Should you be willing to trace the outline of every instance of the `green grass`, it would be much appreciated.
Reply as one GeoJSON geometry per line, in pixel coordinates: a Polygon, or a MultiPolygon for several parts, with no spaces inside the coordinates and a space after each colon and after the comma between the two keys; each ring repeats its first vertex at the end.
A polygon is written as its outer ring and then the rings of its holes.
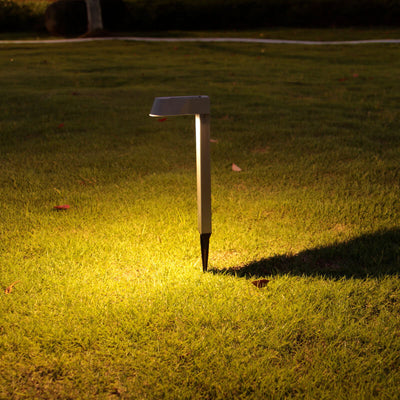
{"type": "MultiPolygon", "coordinates": [[[[355,27],[354,28],[326,29],[279,28],[255,29],[248,30],[200,31],[192,31],[188,30],[184,31],[169,30],[161,31],[147,31],[113,32],[112,35],[117,36],[142,36],[165,37],[240,37],[274,39],[299,40],[323,40],[327,41],[336,40],[360,40],[383,39],[398,39],[400,36],[400,29],[396,27],[381,27],[369,28],[355,27]]],[[[28,31],[22,31],[18,32],[0,32],[0,40],[12,40],[57,39],[56,37],[52,37],[45,31],[32,32],[28,31]]]]}
{"type": "Polygon", "coordinates": [[[0,87],[0,288],[0,398],[177,399],[301,398],[314,399],[395,399],[399,397],[400,300],[399,99],[400,45],[320,47],[266,45],[99,42],[69,45],[0,45],[2,80],[0,87]],[[202,274],[196,218],[194,121],[192,117],[170,118],[163,122],[148,116],[154,96],[208,94],[212,103],[212,160],[213,233],[210,246],[210,273],[202,274]],[[250,283],[259,277],[271,280],[260,290],[250,283]],[[54,205],[69,204],[70,210],[57,212],[54,205]],[[232,162],[243,168],[239,174],[231,170],[232,162]],[[10,294],[3,291],[18,280],[10,294]]]}

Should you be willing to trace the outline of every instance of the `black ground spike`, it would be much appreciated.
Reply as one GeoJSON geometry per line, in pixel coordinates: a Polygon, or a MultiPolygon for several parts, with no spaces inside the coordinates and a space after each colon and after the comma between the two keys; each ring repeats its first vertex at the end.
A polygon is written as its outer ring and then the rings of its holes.
{"type": "Polygon", "coordinates": [[[212,233],[207,233],[203,234],[200,234],[201,251],[202,257],[203,272],[206,272],[208,267],[208,263],[209,245],[209,241],[211,234],[212,233]]]}

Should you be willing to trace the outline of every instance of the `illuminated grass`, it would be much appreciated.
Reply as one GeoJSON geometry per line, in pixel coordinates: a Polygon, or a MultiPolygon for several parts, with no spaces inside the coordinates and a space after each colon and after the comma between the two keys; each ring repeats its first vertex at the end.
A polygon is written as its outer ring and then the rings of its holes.
{"type": "Polygon", "coordinates": [[[397,398],[399,383],[399,264],[400,211],[399,196],[399,46],[327,47],[315,48],[275,45],[94,43],[81,45],[1,47],[0,146],[2,156],[0,184],[0,398],[257,398],[397,398]],[[212,104],[212,159],[214,229],[210,249],[210,273],[202,274],[196,216],[193,118],[168,118],[164,123],[147,116],[155,95],[210,94],[212,104]],[[250,283],[259,277],[271,280],[265,288],[258,289],[250,283]],[[54,205],[70,204],[69,211],[53,211],[54,205]],[[20,281],[8,295],[3,290],[15,281],[20,281]],[[243,169],[239,174],[231,171],[232,161],[243,169]]]}

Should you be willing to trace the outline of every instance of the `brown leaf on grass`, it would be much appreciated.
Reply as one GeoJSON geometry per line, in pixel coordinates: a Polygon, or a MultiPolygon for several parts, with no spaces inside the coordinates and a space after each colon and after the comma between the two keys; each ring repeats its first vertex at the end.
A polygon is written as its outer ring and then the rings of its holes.
{"type": "Polygon", "coordinates": [[[268,152],[270,148],[269,146],[265,146],[267,147],[262,147],[254,148],[252,151],[252,153],[259,154],[263,154],[268,152]]]}
{"type": "Polygon", "coordinates": [[[12,292],[13,288],[16,284],[20,282],[19,280],[18,280],[14,282],[8,286],[5,290],[5,294],[10,294],[12,292]]]}
{"type": "Polygon", "coordinates": [[[94,185],[96,184],[96,179],[94,178],[86,178],[80,177],[82,179],[79,182],[79,184],[83,186],[94,185]]]}
{"type": "Polygon", "coordinates": [[[67,204],[63,204],[65,205],[59,205],[52,207],[56,210],[67,210],[71,207],[67,204]]]}
{"type": "Polygon", "coordinates": [[[268,282],[270,281],[266,279],[259,279],[261,280],[252,281],[251,283],[258,288],[262,288],[266,286],[267,286],[268,282]]]}
{"type": "Polygon", "coordinates": [[[210,143],[218,143],[218,141],[219,140],[215,139],[210,138],[210,143]]]}
{"type": "Polygon", "coordinates": [[[236,164],[232,163],[232,171],[237,172],[239,172],[243,170],[238,166],[236,164]]]}

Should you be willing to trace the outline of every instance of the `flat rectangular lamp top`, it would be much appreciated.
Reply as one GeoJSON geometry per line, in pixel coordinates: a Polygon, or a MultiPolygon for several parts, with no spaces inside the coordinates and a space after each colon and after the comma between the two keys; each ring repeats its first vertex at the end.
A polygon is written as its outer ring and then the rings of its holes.
{"type": "Polygon", "coordinates": [[[168,116],[185,115],[206,114],[210,114],[210,101],[208,96],[178,96],[174,97],[155,97],[152,108],[149,116],[155,117],[168,116]]]}

